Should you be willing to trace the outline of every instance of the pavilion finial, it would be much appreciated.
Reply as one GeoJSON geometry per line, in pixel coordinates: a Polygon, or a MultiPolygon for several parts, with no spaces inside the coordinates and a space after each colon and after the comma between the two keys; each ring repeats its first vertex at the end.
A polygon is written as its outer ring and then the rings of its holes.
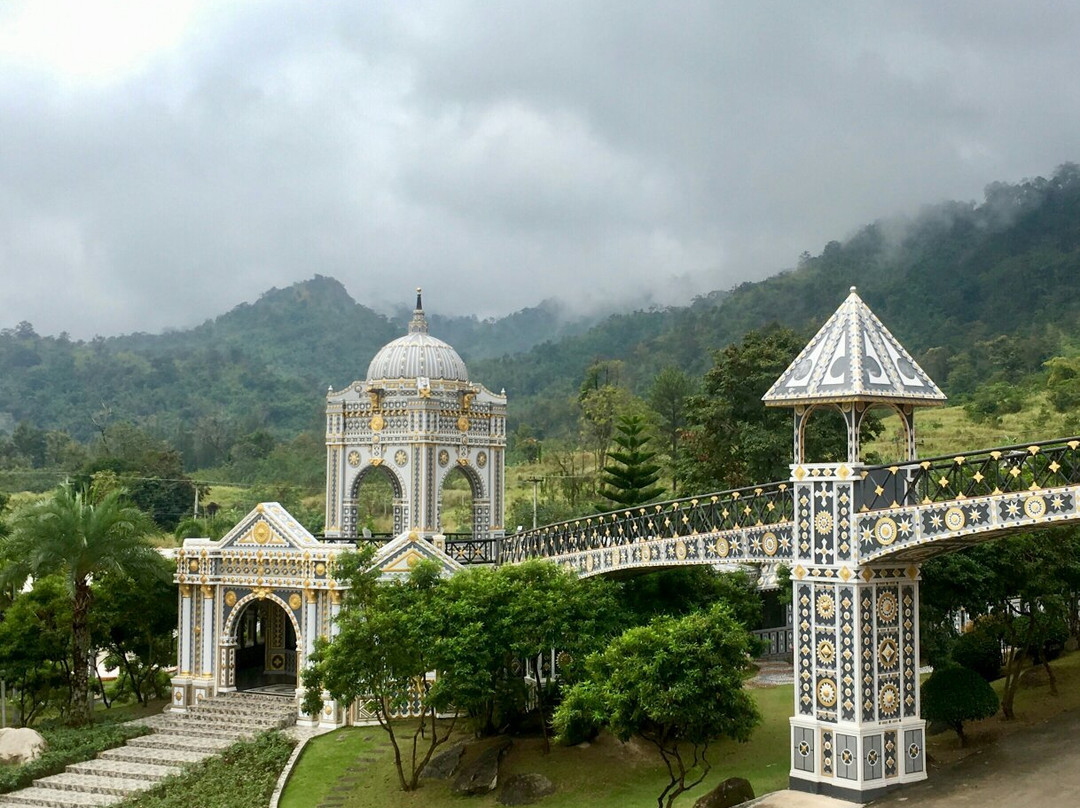
{"type": "Polygon", "coordinates": [[[416,307],[408,328],[408,333],[428,333],[428,324],[423,311],[422,302],[422,290],[420,286],[415,289],[417,294],[416,303],[416,307]]]}

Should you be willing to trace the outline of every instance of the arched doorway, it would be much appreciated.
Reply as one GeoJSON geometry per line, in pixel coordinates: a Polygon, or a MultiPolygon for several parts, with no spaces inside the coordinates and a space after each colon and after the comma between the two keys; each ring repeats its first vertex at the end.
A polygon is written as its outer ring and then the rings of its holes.
{"type": "Polygon", "coordinates": [[[394,472],[380,464],[366,467],[356,477],[352,484],[350,501],[346,504],[351,528],[350,537],[382,537],[396,535],[405,530],[405,504],[402,482],[394,472]]]}
{"type": "Polygon", "coordinates": [[[282,606],[270,599],[256,599],[248,603],[236,619],[234,636],[236,668],[235,681],[237,690],[269,689],[284,691],[295,690],[298,680],[297,632],[292,619],[282,606]]]}

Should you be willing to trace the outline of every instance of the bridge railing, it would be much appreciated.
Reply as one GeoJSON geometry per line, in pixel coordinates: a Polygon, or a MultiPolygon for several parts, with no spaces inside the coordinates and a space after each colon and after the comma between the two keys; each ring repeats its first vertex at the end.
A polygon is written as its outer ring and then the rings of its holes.
{"type": "MultiPolygon", "coordinates": [[[[466,565],[496,563],[499,546],[499,539],[490,537],[476,538],[470,533],[445,533],[445,552],[460,563],[466,565]]],[[[321,536],[320,541],[332,543],[352,545],[358,549],[370,545],[377,549],[395,537],[393,533],[371,533],[373,534],[350,538],[340,538],[328,539],[321,536]]]]}
{"type": "Polygon", "coordinates": [[[902,506],[908,506],[1044,488],[1080,484],[1080,436],[1030,444],[1013,445],[958,455],[943,456],[901,464],[882,465],[865,469],[861,511],[873,511],[902,506]]]}
{"type": "Polygon", "coordinates": [[[793,501],[790,482],[774,483],[616,510],[507,535],[501,541],[500,558],[501,563],[514,563],[532,558],[557,556],[575,552],[619,546],[646,539],[667,538],[781,523],[793,519],[793,501]]]}

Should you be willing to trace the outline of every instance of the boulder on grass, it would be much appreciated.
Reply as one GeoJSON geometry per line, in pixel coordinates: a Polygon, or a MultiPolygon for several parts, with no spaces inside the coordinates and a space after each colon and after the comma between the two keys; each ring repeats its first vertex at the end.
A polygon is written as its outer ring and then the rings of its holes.
{"type": "Polygon", "coordinates": [[[535,773],[528,773],[510,776],[505,782],[496,801],[501,805],[514,806],[532,804],[555,792],[555,785],[545,776],[535,773]]]}
{"type": "Polygon", "coordinates": [[[452,786],[452,793],[456,795],[476,795],[488,793],[495,789],[498,784],[498,769],[500,760],[512,743],[509,738],[504,738],[482,750],[476,759],[464,766],[452,786]]]}
{"type": "Polygon", "coordinates": [[[37,759],[44,752],[46,745],[44,738],[35,730],[28,728],[9,729],[0,729],[0,764],[8,764],[19,765],[37,759]]]}
{"type": "Polygon", "coordinates": [[[715,789],[699,798],[694,804],[694,808],[731,808],[756,797],[751,785],[746,779],[734,777],[721,782],[715,789]]]}
{"type": "Polygon", "coordinates": [[[443,751],[434,756],[422,770],[420,777],[430,779],[446,779],[452,776],[456,770],[465,751],[464,743],[459,743],[443,751]]]}

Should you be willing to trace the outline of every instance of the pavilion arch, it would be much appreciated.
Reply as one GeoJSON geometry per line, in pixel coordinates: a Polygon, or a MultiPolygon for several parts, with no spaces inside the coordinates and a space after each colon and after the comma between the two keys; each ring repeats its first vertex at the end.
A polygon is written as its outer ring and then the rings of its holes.
{"type": "Polygon", "coordinates": [[[438,518],[439,526],[442,530],[442,498],[445,484],[455,472],[460,472],[468,483],[472,497],[472,531],[475,536],[481,535],[488,530],[490,519],[490,504],[487,497],[482,477],[469,463],[459,463],[440,474],[436,494],[436,500],[439,509],[438,518]]]}
{"type": "Polygon", "coordinates": [[[406,530],[407,520],[407,507],[406,486],[395,470],[384,464],[369,464],[357,472],[349,487],[349,497],[344,506],[351,516],[346,521],[351,530],[347,535],[353,539],[359,535],[357,504],[360,487],[365,480],[380,475],[390,482],[393,498],[392,503],[393,525],[392,531],[396,536],[406,530]]]}
{"type": "Polygon", "coordinates": [[[235,603],[226,619],[221,637],[222,643],[230,643],[235,642],[235,630],[236,622],[239,617],[253,601],[264,600],[270,600],[279,606],[286,614],[291,622],[296,635],[298,648],[302,647],[302,634],[300,625],[293,611],[286,602],[272,592],[250,592],[235,603]]]}
{"type": "Polygon", "coordinates": [[[796,463],[806,457],[805,448],[805,440],[808,425],[814,413],[823,409],[838,412],[843,419],[847,434],[847,462],[859,462],[861,450],[861,431],[866,422],[867,417],[873,410],[889,409],[898,416],[902,427],[904,447],[902,456],[890,459],[900,462],[912,460],[916,457],[914,411],[911,405],[889,400],[880,401],[823,401],[795,407],[794,437],[796,463]]]}

